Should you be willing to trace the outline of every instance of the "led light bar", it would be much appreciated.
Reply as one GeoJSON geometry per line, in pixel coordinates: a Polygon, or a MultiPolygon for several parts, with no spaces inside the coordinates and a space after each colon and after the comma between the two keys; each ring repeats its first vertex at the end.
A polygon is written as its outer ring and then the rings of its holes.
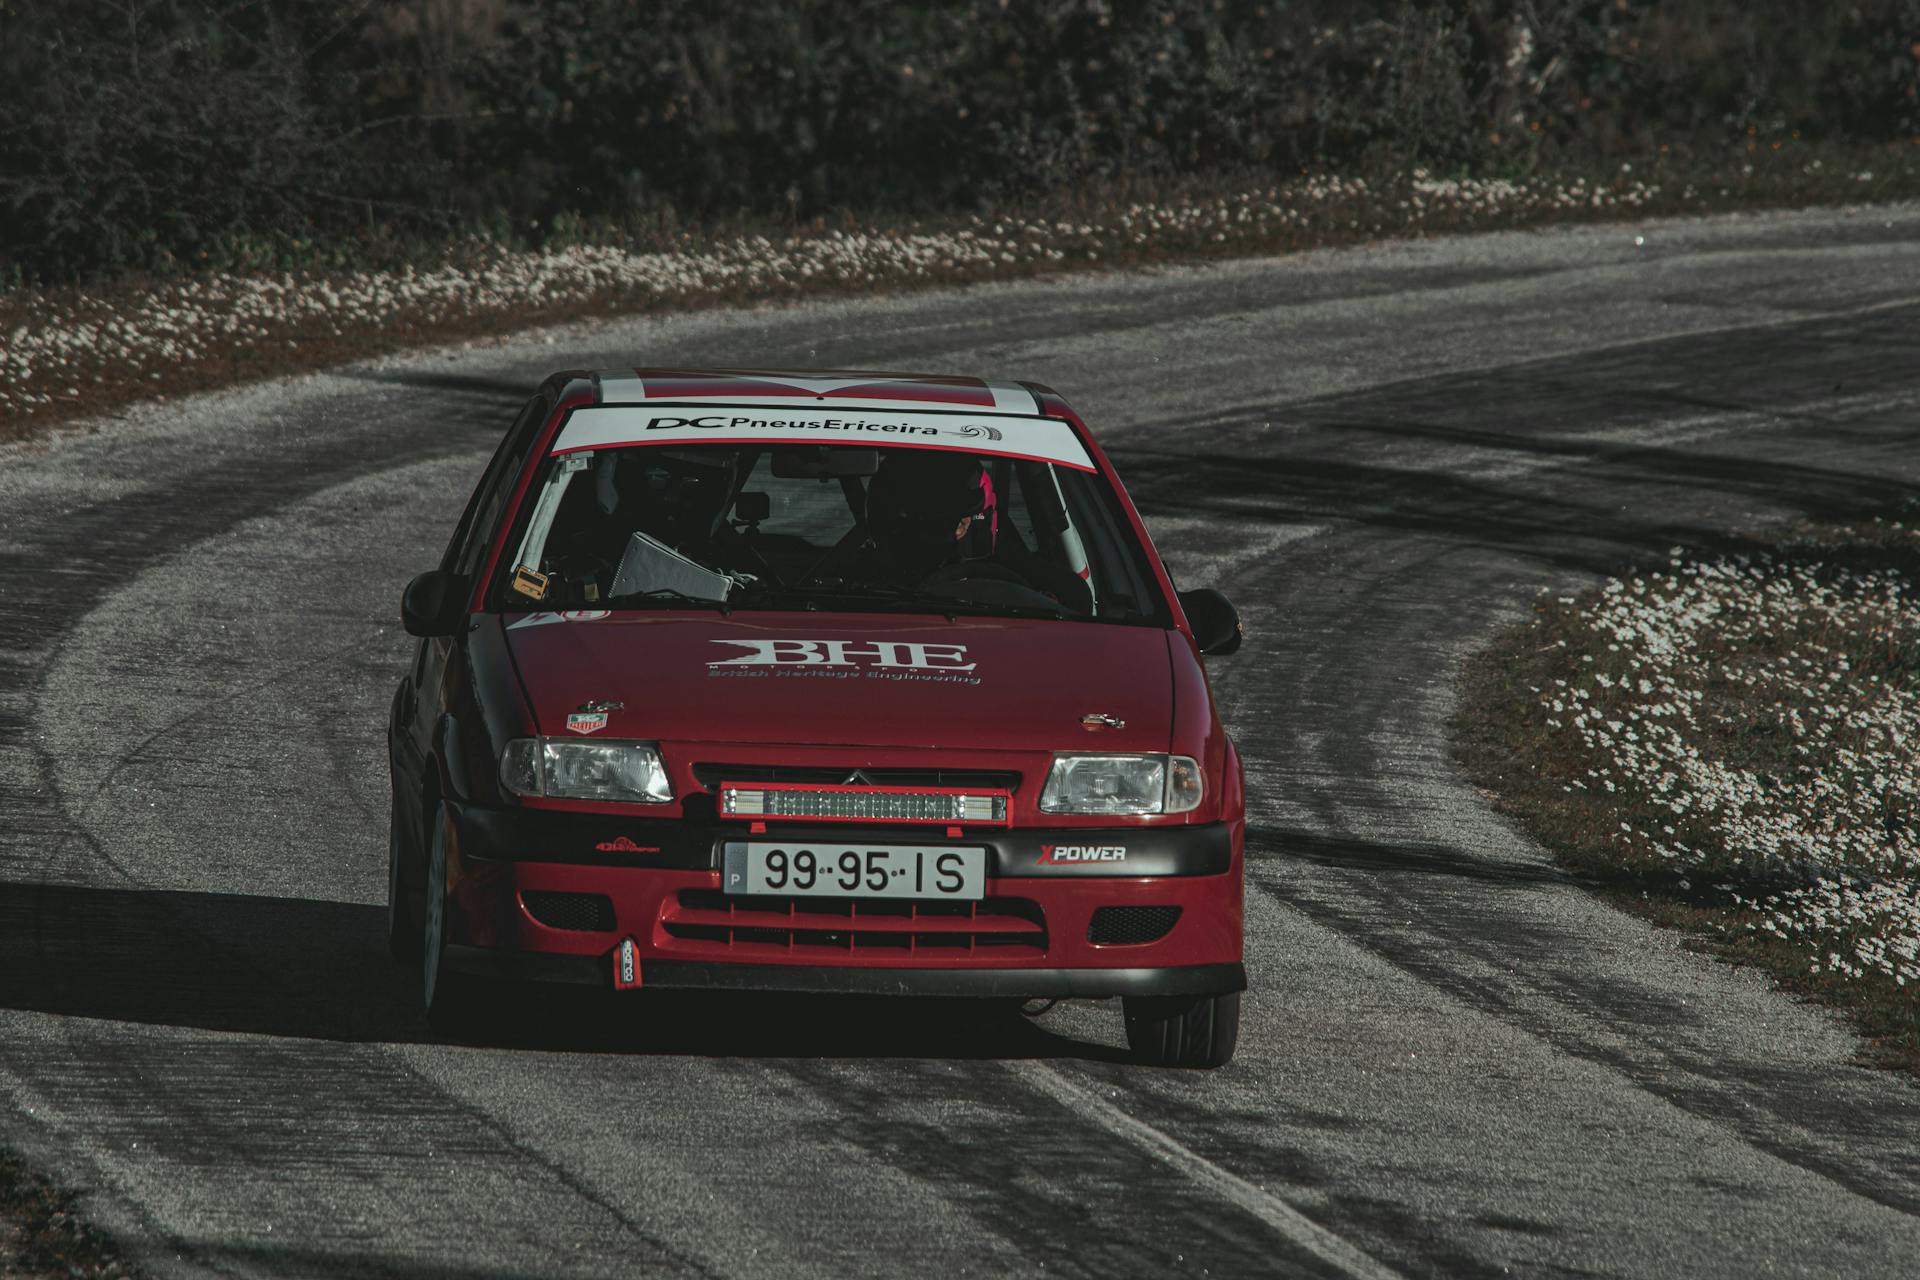
{"type": "Polygon", "coordinates": [[[777,783],[727,783],[719,786],[719,808],[723,817],[752,820],[783,819],[865,823],[1010,825],[1010,793],[1005,790],[777,783]]]}

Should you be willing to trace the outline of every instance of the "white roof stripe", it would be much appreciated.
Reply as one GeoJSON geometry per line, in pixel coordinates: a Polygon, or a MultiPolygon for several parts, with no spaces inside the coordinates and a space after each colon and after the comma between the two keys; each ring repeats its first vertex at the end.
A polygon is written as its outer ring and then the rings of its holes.
{"type": "Polygon", "coordinates": [[[993,393],[995,409],[1001,412],[1021,414],[1037,414],[1041,411],[1038,400],[1031,392],[1015,383],[1004,381],[987,381],[986,386],[993,393]]]}
{"type": "MultiPolygon", "coordinates": [[[[883,387],[891,383],[914,382],[918,380],[868,376],[832,377],[767,372],[750,374],[745,373],[717,375],[714,381],[730,381],[747,385],[774,385],[795,388],[810,396],[826,396],[849,387],[874,386],[883,387]]],[[[662,376],[662,381],[684,381],[698,374],[675,374],[662,376]]],[[[687,398],[674,394],[662,398],[687,398]]],[[[743,392],[734,392],[734,398],[741,398],[743,392]]],[[[762,397],[754,395],[756,401],[762,397]]]]}
{"type": "Polygon", "coordinates": [[[575,409],[551,449],[555,455],[579,450],[663,444],[675,445],[752,442],[858,444],[938,448],[1043,461],[1090,471],[1095,469],[1089,454],[1069,423],[1059,419],[999,414],[982,411],[926,412],[884,405],[877,411],[836,401],[828,408],[814,401],[802,407],[756,402],[718,407],[700,404],[605,405],[575,409]]]}
{"type": "Polygon", "coordinates": [[[644,382],[632,372],[602,371],[596,375],[598,382],[601,403],[624,403],[645,399],[644,382]]]}
{"type": "MultiPolygon", "coordinates": [[[[866,408],[966,408],[944,402],[886,395],[889,385],[926,386],[919,378],[878,376],[830,377],[769,372],[758,374],[714,374],[715,382],[737,381],[742,387],[707,395],[693,395],[663,386],[651,391],[645,379],[630,371],[602,371],[596,375],[600,384],[600,404],[637,404],[655,398],[664,402],[736,404],[745,401],[772,406],[819,407],[826,396],[834,406],[866,408]],[[764,387],[771,384],[795,389],[793,393],[765,395],[752,393],[754,384],[764,387]],[[852,398],[835,394],[849,388],[872,388],[874,394],[852,398]]],[[[974,385],[952,384],[955,390],[990,394],[993,412],[1032,415],[1041,413],[1039,402],[1032,393],[1012,381],[982,381],[974,385]]],[[[698,376],[696,372],[661,374],[661,382],[682,381],[698,376]]]]}

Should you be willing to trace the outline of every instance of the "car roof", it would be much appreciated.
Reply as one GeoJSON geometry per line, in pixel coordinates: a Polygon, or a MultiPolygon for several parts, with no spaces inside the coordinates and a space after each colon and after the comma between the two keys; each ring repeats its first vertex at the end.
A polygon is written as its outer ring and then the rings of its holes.
{"type": "Polygon", "coordinates": [[[975,377],[857,370],[700,369],[649,367],[595,371],[591,376],[600,405],[654,402],[703,403],[749,403],[771,407],[907,409],[978,409],[1007,414],[1041,416],[1044,412],[1039,393],[1046,389],[1010,381],[990,381],[975,377]]]}

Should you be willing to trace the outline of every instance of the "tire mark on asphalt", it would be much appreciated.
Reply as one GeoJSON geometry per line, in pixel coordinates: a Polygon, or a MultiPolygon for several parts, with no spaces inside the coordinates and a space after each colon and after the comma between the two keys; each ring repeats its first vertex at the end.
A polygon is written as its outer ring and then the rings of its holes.
{"type": "Polygon", "coordinates": [[[233,1274],[233,1251],[289,1225],[307,1248],[372,1250],[388,1235],[384,1218],[396,1204],[409,1206],[426,1238],[409,1242],[416,1259],[390,1258],[386,1271],[431,1264],[443,1273],[478,1261],[465,1209],[473,1197],[510,1198],[551,1179],[573,1198],[543,1223],[553,1246],[565,1241],[592,1246],[586,1258],[575,1259],[524,1240],[497,1240],[520,1255],[516,1271],[542,1260],[553,1273],[603,1274],[615,1258],[639,1256],[667,1275],[712,1276],[713,1272],[496,1123],[486,1112],[453,1098],[380,1050],[318,1052],[302,1039],[228,1036],[210,1040],[167,1027],[148,1027],[129,1035],[119,1028],[64,1017],[57,1032],[86,1073],[61,1081],[49,1100],[69,1126],[84,1115],[86,1150],[144,1153],[127,1191],[152,1193],[155,1180],[188,1181],[197,1188],[199,1235],[220,1242],[194,1258],[201,1265],[233,1274]]]}
{"type": "MultiPolygon", "coordinates": [[[[1599,1044],[1592,1026],[1557,1031],[1521,995],[1563,1009],[1580,1007],[1615,1036],[1636,1026],[1655,1033],[1699,1016],[1684,1005],[1651,1000],[1645,992],[1605,981],[1591,972],[1514,966],[1516,952],[1548,952],[1513,916],[1473,910],[1485,902],[1481,895],[1449,895],[1425,878],[1419,898],[1352,876],[1340,877],[1340,895],[1371,907],[1368,912],[1332,905],[1325,894],[1290,890],[1256,873],[1249,884],[1271,900],[1361,945],[1408,976],[1559,1051],[1610,1070],[1622,1084],[1715,1125],[1734,1140],[1823,1179],[1853,1195],[1910,1216],[1920,1215],[1920,1193],[1887,1185],[1888,1173],[1912,1180],[1920,1170],[1920,1160],[1909,1158],[1901,1170],[1880,1163],[1866,1170],[1842,1134],[1871,1138],[1876,1118],[1836,1107],[1813,1119],[1805,1075],[1789,1069],[1770,1076],[1759,1062],[1730,1064],[1707,1055],[1683,1051],[1671,1036],[1641,1038],[1632,1052],[1599,1044]],[[1752,1113],[1757,1097],[1774,1116],[1825,1135],[1833,1145],[1828,1151],[1767,1136],[1752,1113]],[[1425,926],[1419,933],[1379,922],[1417,919],[1425,926]],[[1742,1097],[1710,1089],[1694,1081],[1737,1088],[1742,1097]],[[1433,924],[1449,917],[1467,928],[1433,924]]],[[[1512,881],[1502,870],[1468,879],[1512,881]]]]}
{"type": "MultiPolygon", "coordinates": [[[[1112,1142],[1110,1131],[1063,1107],[1027,1079],[1006,1075],[999,1062],[1088,1054],[1088,1049],[1029,1025],[990,1033],[975,1045],[983,1071],[959,1074],[939,1062],[890,1061],[873,1067],[857,1062],[771,1063],[812,1094],[842,1100],[844,1111],[820,1137],[823,1142],[848,1143],[869,1158],[936,1187],[942,1200],[966,1214],[979,1229],[1003,1240],[1038,1271],[1093,1280],[1121,1274],[1254,1274],[1272,1265],[1274,1245],[1269,1225],[1240,1211],[1176,1168],[1137,1159],[1137,1149],[1112,1142]]],[[[1309,1253],[1301,1249],[1289,1260],[1313,1275],[1324,1272],[1309,1253]]]]}
{"type": "MultiPolygon", "coordinates": [[[[225,710],[230,703],[293,675],[316,672],[365,646],[357,641],[275,669],[241,685],[229,686],[218,693],[198,700],[192,707],[172,717],[115,758],[111,766],[80,796],[71,798],[62,792],[57,777],[53,780],[54,801],[72,818],[73,828],[61,840],[84,840],[99,859],[131,884],[142,883],[138,876],[89,834],[91,816],[109,789],[130,765],[143,761],[150,748],[217,711],[225,710]]],[[[64,845],[56,842],[47,853],[49,863],[64,852],[64,845]]],[[[49,655],[49,668],[60,661],[62,646],[49,655]]],[[[374,821],[376,814],[362,805],[362,816],[374,821]]]]}
{"type": "MultiPolygon", "coordinates": [[[[0,581],[7,584],[6,608],[0,611],[0,652],[9,659],[0,668],[0,750],[30,753],[31,768],[0,770],[0,805],[10,816],[9,830],[0,834],[0,861],[42,844],[38,837],[71,835],[74,825],[56,785],[52,760],[31,738],[40,685],[67,636],[97,602],[159,561],[246,519],[267,513],[332,485],[388,469],[397,462],[426,460],[476,450],[475,437],[411,438],[388,431],[368,431],[290,451],[265,475],[258,459],[240,458],[211,465],[197,475],[196,503],[182,504],[170,489],[144,490],[59,515],[45,534],[0,552],[0,581]]],[[[58,853],[44,850],[33,871],[43,874],[58,853]]]]}
{"type": "Polygon", "coordinates": [[[1010,1068],[1019,1081],[1170,1167],[1219,1198],[1265,1224],[1282,1238],[1333,1268],[1337,1274],[1363,1280],[1398,1280],[1399,1274],[1278,1198],[1193,1151],[1168,1135],[1067,1079],[1063,1074],[1042,1062],[1026,1062],[1010,1068]]]}

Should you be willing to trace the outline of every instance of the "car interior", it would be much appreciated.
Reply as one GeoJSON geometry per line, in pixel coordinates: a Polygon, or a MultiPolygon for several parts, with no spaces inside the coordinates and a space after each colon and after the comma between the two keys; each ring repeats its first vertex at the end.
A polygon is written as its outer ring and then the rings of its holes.
{"type": "MultiPolygon", "coordinates": [[[[575,453],[553,459],[521,533],[511,586],[523,598],[544,608],[592,608],[648,596],[713,601],[741,598],[755,588],[793,592],[876,587],[868,570],[873,541],[866,520],[868,492],[891,451],[874,446],[740,445],[625,447],[575,453]]],[[[1135,613],[1145,592],[1134,556],[1125,555],[1126,532],[1094,498],[1098,479],[1040,462],[984,455],[974,457],[989,477],[995,507],[968,529],[938,573],[938,594],[973,603],[1052,608],[1067,617],[1119,617],[1135,613]]]]}

